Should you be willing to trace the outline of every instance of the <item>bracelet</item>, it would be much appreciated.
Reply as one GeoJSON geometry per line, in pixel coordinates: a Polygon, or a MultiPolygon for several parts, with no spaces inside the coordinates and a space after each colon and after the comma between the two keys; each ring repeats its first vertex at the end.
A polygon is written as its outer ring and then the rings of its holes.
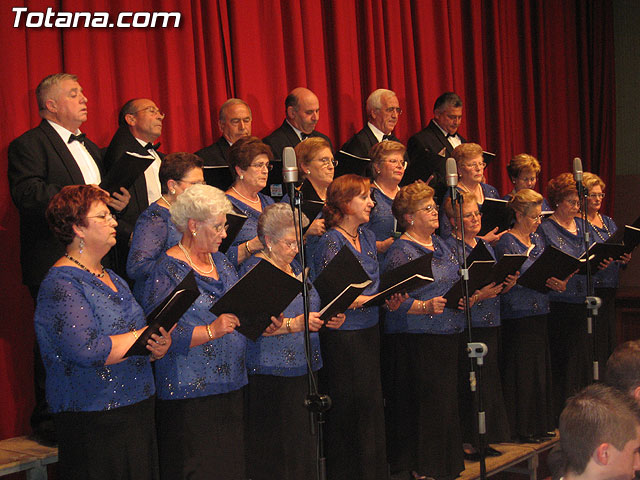
{"type": "Polygon", "coordinates": [[[421,306],[423,314],[427,314],[427,301],[421,301],[421,306]]]}
{"type": "Polygon", "coordinates": [[[291,328],[291,323],[293,319],[294,318],[290,317],[288,319],[287,317],[285,324],[286,328],[289,333],[293,333],[292,329],[291,328]]]}
{"type": "Polygon", "coordinates": [[[131,332],[137,342],[138,338],[139,340],[139,335],[135,329],[131,330],[131,332]]]}
{"type": "Polygon", "coordinates": [[[473,303],[475,304],[476,303],[479,301],[479,294],[477,293],[473,295],[474,301],[473,303]]]}
{"type": "Polygon", "coordinates": [[[246,251],[247,251],[249,255],[253,255],[254,252],[251,251],[249,247],[249,241],[247,241],[246,243],[245,241],[245,245],[246,251]]]}
{"type": "Polygon", "coordinates": [[[214,338],[213,334],[211,330],[210,324],[208,324],[206,325],[206,329],[209,339],[210,340],[214,340],[214,338]]]}

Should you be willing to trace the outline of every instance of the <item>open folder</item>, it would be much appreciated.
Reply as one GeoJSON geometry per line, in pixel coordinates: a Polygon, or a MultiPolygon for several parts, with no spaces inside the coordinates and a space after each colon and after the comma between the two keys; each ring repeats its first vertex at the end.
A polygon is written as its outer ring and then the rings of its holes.
{"type": "Polygon", "coordinates": [[[259,338],[271,322],[271,316],[278,317],[302,290],[302,282],[281,270],[266,260],[262,260],[251,269],[218,300],[210,309],[212,313],[219,316],[224,313],[234,314],[240,319],[240,324],[235,330],[249,339],[254,341],[259,338]]]}
{"type": "Polygon", "coordinates": [[[319,316],[325,321],[339,313],[344,312],[371,282],[368,276],[351,250],[348,245],[344,245],[338,253],[321,272],[313,283],[321,299],[322,308],[319,316]]]}
{"type": "Polygon", "coordinates": [[[100,184],[101,188],[111,194],[115,192],[120,193],[120,188],[130,189],[138,177],[155,161],[155,157],[151,154],[143,155],[133,152],[125,152],[120,158],[115,161],[105,176],[100,184]]]}
{"type": "Polygon", "coordinates": [[[396,293],[408,293],[418,289],[434,281],[431,266],[431,260],[434,253],[430,252],[387,272],[381,276],[379,293],[364,304],[365,307],[382,305],[388,297],[396,293]]]}
{"type": "Polygon", "coordinates": [[[580,259],[566,253],[551,245],[546,247],[544,251],[537,259],[518,280],[517,284],[543,293],[547,293],[551,290],[545,286],[546,282],[549,278],[554,277],[563,280],[579,268],[586,262],[585,258],[580,259]]]}
{"type": "Polygon", "coordinates": [[[160,334],[159,330],[162,326],[167,332],[171,329],[194,302],[200,294],[192,269],[184,278],[174,289],[147,317],[148,328],[144,330],[136,341],[124,355],[125,358],[132,355],[147,355],[150,353],[146,348],[149,339],[152,334],[160,334]]]}
{"type": "Polygon", "coordinates": [[[226,253],[241,230],[248,217],[234,207],[234,210],[226,215],[227,230],[226,236],[222,241],[218,249],[221,253],[226,253]]]}

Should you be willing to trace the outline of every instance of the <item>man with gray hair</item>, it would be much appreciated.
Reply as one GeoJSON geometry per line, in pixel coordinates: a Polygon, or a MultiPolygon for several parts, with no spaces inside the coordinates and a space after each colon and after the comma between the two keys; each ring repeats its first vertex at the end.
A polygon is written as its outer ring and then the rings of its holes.
{"type": "Polygon", "coordinates": [[[336,177],[344,174],[351,173],[367,176],[370,163],[369,152],[374,145],[384,140],[401,141],[392,133],[402,112],[395,92],[387,89],[377,89],[369,95],[366,102],[367,124],[344,144],[336,156],[339,162],[336,172],[336,177]]]}
{"type": "MultiPolygon", "coordinates": [[[[65,186],[80,184],[100,184],[104,173],[99,148],[80,131],[80,127],[87,119],[88,111],[86,98],[76,76],[65,73],[58,73],[44,77],[35,90],[41,123],[11,142],[8,151],[8,177],[11,196],[20,213],[20,254],[23,282],[28,288],[35,302],[40,284],[50,268],[65,252],[65,247],[52,235],[45,218],[45,211],[51,198],[65,186]]],[[[31,419],[31,424],[35,438],[48,443],[55,443],[55,435],[52,421],[45,398],[45,372],[36,344],[34,350],[34,376],[36,403],[31,419]]],[[[130,196],[123,188],[121,193],[114,193],[107,203],[113,209],[120,212],[128,204],[130,196]]]]}
{"type": "Polygon", "coordinates": [[[632,480],[640,466],[640,419],[638,407],[629,396],[611,387],[600,384],[592,384],[569,399],[560,417],[559,428],[559,441],[550,454],[548,462],[555,480],[632,480]]]}
{"type": "Polygon", "coordinates": [[[230,146],[241,137],[251,135],[252,115],[249,105],[243,100],[231,97],[220,106],[218,124],[222,133],[221,137],[214,143],[195,152],[204,162],[204,172],[206,183],[226,191],[234,181],[229,167],[228,157],[230,146]]]}
{"type": "Polygon", "coordinates": [[[407,148],[410,163],[404,178],[403,183],[407,184],[419,179],[427,181],[432,174],[434,179],[429,183],[435,190],[437,202],[441,201],[446,189],[446,159],[452,156],[454,148],[467,141],[457,132],[462,120],[463,104],[462,99],[456,94],[452,92],[445,92],[437,98],[434,104],[434,117],[425,128],[410,137],[407,148]]]}

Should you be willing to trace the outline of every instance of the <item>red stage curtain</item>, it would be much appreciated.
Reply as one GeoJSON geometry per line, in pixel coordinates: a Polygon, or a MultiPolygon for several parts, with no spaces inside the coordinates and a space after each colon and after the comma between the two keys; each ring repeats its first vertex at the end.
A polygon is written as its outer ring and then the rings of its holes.
{"type": "MultiPolygon", "coordinates": [[[[615,139],[615,104],[611,0],[431,0],[242,0],[142,1],[112,0],[41,1],[14,2],[33,11],[111,11],[179,11],[182,15],[180,28],[116,29],[80,28],[68,29],[13,27],[14,15],[8,6],[0,11],[0,41],[6,93],[0,98],[0,162],[5,172],[8,142],[39,122],[33,89],[45,75],[62,70],[77,74],[89,100],[89,119],[82,129],[101,146],[106,146],[115,130],[118,109],[129,97],[151,97],[166,113],[162,151],[195,151],[217,139],[217,108],[232,95],[249,101],[254,115],[253,134],[264,137],[283,121],[285,95],[296,86],[309,86],[320,98],[321,114],[318,130],[328,134],[337,148],[362,126],[366,95],[378,87],[395,89],[404,112],[395,133],[404,141],[430,121],[434,99],[444,91],[455,90],[465,101],[462,135],[499,155],[488,171],[488,180],[506,194],[510,187],[504,166],[512,155],[526,151],[538,157],[542,165],[541,183],[571,167],[572,158],[580,155],[586,168],[600,174],[612,191],[615,139]]],[[[32,305],[28,292],[20,285],[18,215],[10,200],[6,176],[0,176],[1,301],[3,320],[0,325],[0,438],[26,433],[32,401],[31,382],[32,305]]]]}

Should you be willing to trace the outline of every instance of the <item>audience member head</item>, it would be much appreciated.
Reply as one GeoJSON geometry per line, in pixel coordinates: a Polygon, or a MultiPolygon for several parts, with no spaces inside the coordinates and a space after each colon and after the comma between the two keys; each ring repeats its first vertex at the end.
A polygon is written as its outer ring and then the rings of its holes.
{"type": "Polygon", "coordinates": [[[175,195],[181,193],[192,185],[204,183],[203,170],[203,160],[198,156],[194,154],[186,152],[175,152],[165,156],[161,163],[159,171],[159,177],[161,185],[161,193],[175,195]]]}
{"type": "Polygon", "coordinates": [[[319,118],[319,101],[316,95],[308,89],[303,87],[298,87],[291,91],[285,100],[286,116],[289,123],[302,132],[306,134],[311,134],[315,128],[319,118]]]}
{"type": "MultiPolygon", "coordinates": [[[[415,182],[402,187],[398,192],[393,200],[392,209],[394,216],[402,228],[406,229],[410,227],[412,219],[411,217],[421,210],[425,209],[427,204],[433,203],[434,195],[434,189],[420,179],[415,182]]],[[[437,212],[437,206],[434,205],[433,211],[437,212]]]]}
{"type": "Polygon", "coordinates": [[[560,417],[559,427],[560,439],[550,456],[549,462],[555,478],[562,476],[566,478],[605,479],[630,480],[634,478],[635,470],[640,469],[640,420],[638,408],[628,396],[611,387],[601,384],[592,384],[569,399],[560,417]]]}
{"type": "Polygon", "coordinates": [[[159,110],[156,104],[152,100],[143,98],[136,98],[128,101],[124,104],[119,113],[118,122],[120,127],[127,127],[134,137],[145,142],[155,142],[162,132],[162,124],[165,114],[159,110]]]}
{"type": "Polygon", "coordinates": [[[355,213],[350,210],[350,204],[355,197],[361,196],[365,196],[369,197],[370,187],[370,181],[367,179],[358,175],[351,174],[347,174],[339,177],[330,184],[327,190],[327,196],[325,205],[323,208],[323,216],[325,221],[326,228],[329,229],[339,224],[346,216],[355,213]]]}
{"type": "Polygon", "coordinates": [[[240,138],[246,136],[251,136],[252,120],[252,113],[248,104],[243,100],[235,98],[231,98],[224,102],[220,108],[219,113],[219,127],[226,140],[231,144],[235,143],[240,138]]]}
{"type": "Polygon", "coordinates": [[[386,89],[377,89],[368,96],[366,103],[366,109],[369,122],[372,124],[386,135],[391,134],[397,123],[399,115],[402,113],[397,96],[393,91],[386,89]]]}
{"type": "Polygon", "coordinates": [[[463,103],[460,97],[456,94],[452,92],[446,92],[437,98],[434,104],[434,119],[441,128],[449,134],[455,135],[461,123],[462,117],[463,103]]]}
{"type": "Polygon", "coordinates": [[[394,141],[384,141],[376,144],[370,149],[369,156],[371,160],[372,176],[375,180],[381,180],[385,182],[399,184],[404,175],[407,164],[404,155],[406,151],[406,147],[401,143],[394,141]]]}
{"type": "Polygon", "coordinates": [[[76,236],[75,227],[88,227],[88,221],[87,215],[92,206],[97,203],[106,205],[109,195],[103,190],[91,185],[70,185],[62,188],[57,194],[53,196],[48,205],[45,215],[51,231],[54,235],[63,245],[70,245],[76,236]]]}
{"type": "Polygon", "coordinates": [[[296,155],[297,165],[302,177],[307,179],[315,186],[320,186],[324,189],[330,184],[334,177],[334,172],[337,162],[334,158],[329,144],[323,137],[310,137],[297,144],[294,148],[296,155]]]}
{"type": "Polygon", "coordinates": [[[630,396],[640,405],[640,340],[632,340],[617,346],[607,361],[606,367],[605,382],[609,385],[630,396]]]}
{"type": "Polygon", "coordinates": [[[79,128],[87,119],[87,98],[84,96],[82,88],[78,82],[77,76],[65,73],[57,73],[45,77],[39,84],[36,89],[36,95],[40,117],[49,120],[60,125],[70,131],[75,133],[79,128]]]}
{"type": "Polygon", "coordinates": [[[507,171],[516,192],[524,188],[529,189],[534,189],[541,169],[540,165],[537,159],[531,155],[526,153],[521,153],[513,157],[507,166],[507,171]]]}

